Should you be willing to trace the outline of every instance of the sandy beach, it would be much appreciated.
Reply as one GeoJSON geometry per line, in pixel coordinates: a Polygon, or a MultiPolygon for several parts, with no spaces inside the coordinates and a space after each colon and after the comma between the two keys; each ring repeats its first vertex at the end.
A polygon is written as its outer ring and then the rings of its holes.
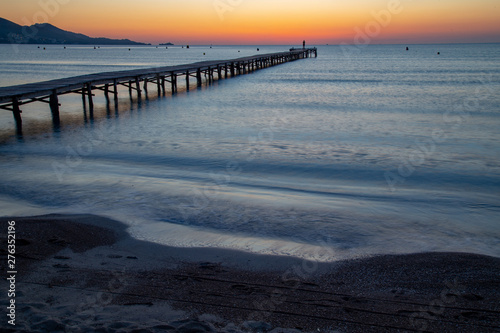
{"type": "Polygon", "coordinates": [[[9,283],[3,277],[1,296],[4,314],[0,326],[3,332],[312,332],[500,332],[500,259],[465,253],[429,253],[405,255],[390,255],[324,264],[284,257],[263,256],[234,251],[213,249],[173,248],[136,240],[127,235],[125,225],[102,217],[89,215],[50,215],[30,218],[1,218],[2,251],[1,272],[7,276],[7,239],[8,221],[15,221],[16,253],[15,297],[8,297],[9,283]],[[5,305],[15,299],[15,326],[10,325],[5,305]]]}

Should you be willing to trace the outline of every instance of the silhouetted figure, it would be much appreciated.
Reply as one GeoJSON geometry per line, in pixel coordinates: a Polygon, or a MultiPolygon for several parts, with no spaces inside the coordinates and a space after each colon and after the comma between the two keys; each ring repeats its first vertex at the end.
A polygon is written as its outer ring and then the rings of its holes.
{"type": "Polygon", "coordinates": [[[303,44],[303,49],[305,49],[305,47],[306,41],[304,39],[303,44]]]}

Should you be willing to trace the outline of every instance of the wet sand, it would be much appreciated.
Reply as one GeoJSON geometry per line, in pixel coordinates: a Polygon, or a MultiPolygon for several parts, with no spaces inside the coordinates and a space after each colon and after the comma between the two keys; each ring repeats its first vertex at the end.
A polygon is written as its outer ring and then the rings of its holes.
{"type": "MultiPolygon", "coordinates": [[[[265,256],[221,249],[191,249],[173,248],[129,238],[124,224],[101,217],[89,215],[50,215],[38,217],[0,219],[0,233],[2,241],[0,271],[7,276],[7,221],[16,221],[16,328],[6,323],[9,319],[4,313],[0,326],[6,332],[299,332],[500,332],[500,259],[467,253],[425,253],[405,255],[389,255],[330,263],[316,263],[294,258],[265,256]]],[[[9,284],[2,279],[0,298],[7,305],[9,284]]]]}

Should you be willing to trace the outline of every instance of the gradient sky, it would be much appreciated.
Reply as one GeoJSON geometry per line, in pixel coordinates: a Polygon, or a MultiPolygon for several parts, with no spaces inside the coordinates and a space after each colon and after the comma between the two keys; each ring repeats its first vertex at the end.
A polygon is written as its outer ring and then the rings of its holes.
{"type": "Polygon", "coordinates": [[[78,32],[94,37],[128,38],[136,41],[154,43],[170,42],[178,44],[298,44],[304,39],[310,44],[331,44],[364,42],[368,40],[371,44],[382,43],[446,43],[469,42],[500,42],[500,0],[299,0],[107,0],[19,0],[11,1],[1,0],[1,17],[22,25],[47,22],[69,31],[78,32]],[[374,13],[381,14],[377,22],[374,13]]]}

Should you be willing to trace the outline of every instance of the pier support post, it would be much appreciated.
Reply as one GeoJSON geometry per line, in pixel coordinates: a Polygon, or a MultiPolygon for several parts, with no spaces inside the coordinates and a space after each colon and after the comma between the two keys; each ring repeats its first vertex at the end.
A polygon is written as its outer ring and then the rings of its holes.
{"type": "Polygon", "coordinates": [[[139,99],[141,99],[142,95],[141,89],[140,86],[140,82],[139,77],[136,77],[135,81],[136,85],[137,92],[138,98],[139,99]]]}
{"type": "Polygon", "coordinates": [[[49,103],[52,115],[53,124],[56,129],[60,126],[60,122],[59,105],[57,92],[54,90],[50,96],[49,103]]]}
{"type": "Polygon", "coordinates": [[[233,62],[232,61],[230,67],[231,77],[234,77],[235,75],[235,63],[233,62]]]}
{"type": "Polygon", "coordinates": [[[109,106],[110,101],[109,96],[109,84],[105,84],[104,90],[105,100],[106,98],[106,102],[109,106]]]}
{"type": "Polygon", "coordinates": [[[157,90],[158,98],[161,94],[161,79],[159,74],[157,74],[157,90]]]}
{"type": "Polygon", "coordinates": [[[176,92],[177,94],[177,75],[172,72],[171,75],[171,86],[172,94],[173,96],[176,92]]]}
{"type": "Polygon", "coordinates": [[[197,87],[201,87],[202,85],[202,79],[201,72],[201,68],[199,68],[198,67],[196,76],[197,78],[197,87]]]}
{"type": "Polygon", "coordinates": [[[81,90],[82,96],[82,101],[84,110],[86,111],[86,91],[85,84],[82,88],[82,92],[81,90]]]}
{"type": "Polygon", "coordinates": [[[22,119],[21,114],[22,112],[19,107],[19,102],[16,97],[12,99],[13,115],[15,120],[16,126],[16,133],[18,136],[22,136],[22,119]]]}
{"type": "Polygon", "coordinates": [[[144,79],[144,82],[143,86],[145,93],[146,99],[148,96],[148,79],[146,79],[148,78],[144,79]]]}
{"type": "Polygon", "coordinates": [[[165,83],[165,76],[163,75],[162,74],[161,83],[163,95],[165,95],[166,88],[165,83]]]}
{"type": "Polygon", "coordinates": [[[115,78],[113,81],[114,97],[114,99],[115,105],[118,101],[118,86],[117,81],[115,78]]]}
{"type": "Polygon", "coordinates": [[[129,92],[129,96],[132,101],[132,88],[133,90],[132,86],[132,82],[130,79],[128,83],[129,92]]]}
{"type": "Polygon", "coordinates": [[[93,114],[94,106],[92,94],[92,86],[89,82],[86,86],[87,94],[88,94],[89,110],[91,119],[93,118],[93,114]]]}
{"type": "Polygon", "coordinates": [[[190,77],[189,70],[187,70],[185,76],[186,74],[186,90],[189,91],[190,89],[190,77]]]}

